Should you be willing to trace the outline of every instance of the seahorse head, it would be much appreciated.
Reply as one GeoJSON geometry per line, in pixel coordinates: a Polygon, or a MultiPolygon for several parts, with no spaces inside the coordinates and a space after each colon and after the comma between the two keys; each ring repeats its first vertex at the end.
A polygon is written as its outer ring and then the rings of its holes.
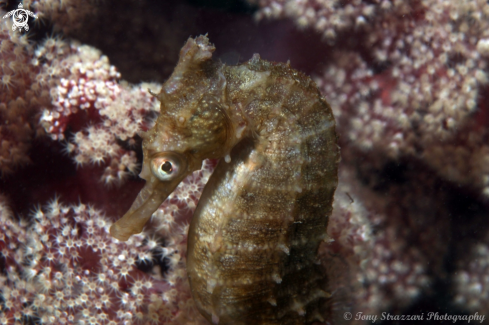
{"type": "Polygon", "coordinates": [[[220,69],[222,65],[211,60],[212,53],[215,48],[204,35],[194,39],[189,39],[181,51],[179,61],[173,73],[163,86],[157,97],[161,103],[161,111],[154,127],[143,135],[143,165],[140,177],[146,180],[146,184],[127,213],[111,226],[111,235],[120,240],[126,240],[133,234],[140,233],[151,216],[182,180],[194,171],[201,168],[203,160],[207,158],[220,158],[230,151],[229,135],[233,134],[231,124],[224,108],[224,90],[226,83],[225,78],[220,69]]]}

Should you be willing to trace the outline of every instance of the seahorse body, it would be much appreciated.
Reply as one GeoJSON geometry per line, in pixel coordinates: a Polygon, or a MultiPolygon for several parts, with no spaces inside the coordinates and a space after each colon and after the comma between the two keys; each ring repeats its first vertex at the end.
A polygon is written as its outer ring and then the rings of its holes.
{"type": "Polygon", "coordinates": [[[147,180],[147,184],[125,216],[112,226],[111,233],[117,238],[125,240],[132,234],[140,232],[151,215],[182,179],[200,167],[203,159],[225,157],[219,163],[205,188],[196,210],[189,230],[187,268],[193,296],[200,312],[213,324],[263,325],[308,324],[324,318],[322,307],[330,296],[327,290],[327,278],[317,259],[318,245],[326,238],[326,229],[337,181],[339,154],[332,111],[311,79],[286,64],[276,64],[261,60],[257,54],[247,63],[236,66],[227,66],[210,60],[214,49],[204,35],[194,39],[189,39],[181,51],[178,65],[158,96],[161,103],[161,113],[154,128],[145,135],[143,143],[144,158],[141,176],[147,180]]]}

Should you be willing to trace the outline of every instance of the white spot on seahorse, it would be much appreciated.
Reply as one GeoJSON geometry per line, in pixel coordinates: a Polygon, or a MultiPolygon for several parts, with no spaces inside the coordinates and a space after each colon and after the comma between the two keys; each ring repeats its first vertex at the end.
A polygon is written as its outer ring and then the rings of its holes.
{"type": "Polygon", "coordinates": [[[282,250],[285,254],[289,255],[290,253],[289,247],[287,247],[284,243],[280,243],[277,247],[278,247],[278,249],[282,250]]]}
{"type": "Polygon", "coordinates": [[[303,307],[304,307],[302,303],[295,301],[292,306],[292,310],[296,311],[300,316],[304,316],[306,313],[306,312],[303,307]]]}
{"type": "Polygon", "coordinates": [[[241,125],[243,126],[238,126],[238,128],[236,130],[236,138],[239,139],[242,137],[242,134],[245,129],[246,129],[246,125],[241,125]]]}
{"type": "Polygon", "coordinates": [[[215,286],[216,288],[217,282],[215,279],[209,279],[207,282],[207,290],[209,293],[213,293],[215,286]]]}
{"type": "Polygon", "coordinates": [[[282,281],[282,279],[279,274],[276,273],[272,275],[272,279],[278,284],[280,284],[282,281]]]}

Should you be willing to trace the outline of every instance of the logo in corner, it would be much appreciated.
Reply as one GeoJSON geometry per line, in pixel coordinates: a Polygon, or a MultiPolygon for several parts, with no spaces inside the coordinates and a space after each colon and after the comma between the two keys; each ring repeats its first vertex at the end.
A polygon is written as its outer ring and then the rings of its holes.
{"type": "Polygon", "coordinates": [[[28,10],[24,9],[22,3],[19,3],[18,8],[19,9],[12,10],[5,15],[4,14],[3,18],[7,18],[11,16],[12,16],[13,20],[12,30],[14,31],[18,28],[20,32],[24,27],[25,31],[29,31],[28,20],[28,16],[30,16],[36,19],[38,18],[34,13],[28,10]]]}

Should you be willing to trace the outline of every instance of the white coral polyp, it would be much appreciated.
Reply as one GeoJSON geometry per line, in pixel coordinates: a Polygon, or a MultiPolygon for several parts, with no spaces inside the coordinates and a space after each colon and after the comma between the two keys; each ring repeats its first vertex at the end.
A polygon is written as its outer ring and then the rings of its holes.
{"type": "Polygon", "coordinates": [[[489,39],[480,39],[477,44],[476,48],[479,53],[484,56],[488,56],[489,58],[489,39]]]}

